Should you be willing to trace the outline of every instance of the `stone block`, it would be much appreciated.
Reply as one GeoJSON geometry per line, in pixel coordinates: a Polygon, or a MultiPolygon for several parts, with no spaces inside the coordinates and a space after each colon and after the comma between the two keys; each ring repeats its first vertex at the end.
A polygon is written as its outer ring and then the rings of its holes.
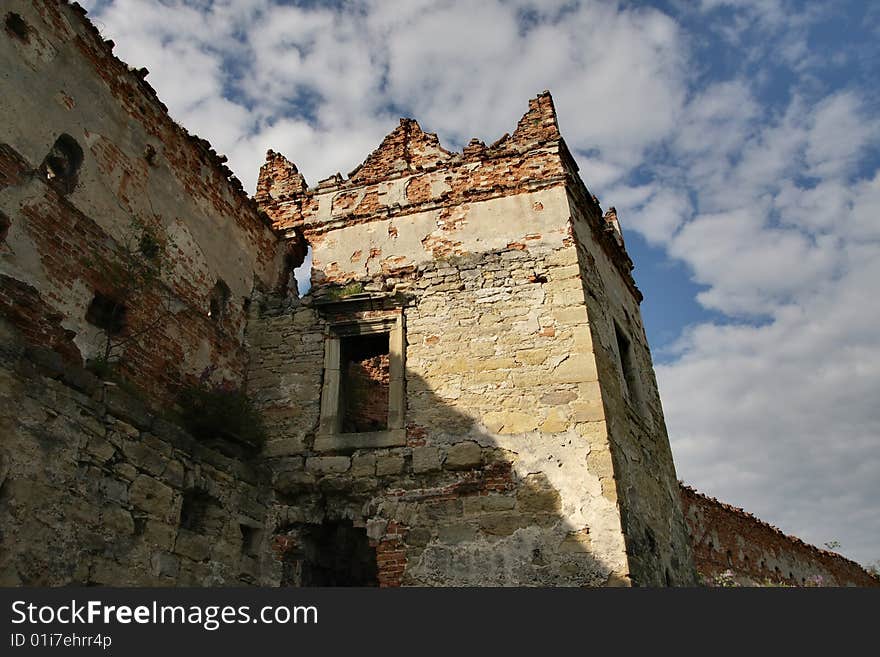
{"type": "Polygon", "coordinates": [[[439,520],[461,517],[463,512],[463,503],[461,499],[453,499],[449,500],[444,500],[427,502],[421,506],[421,514],[430,522],[427,524],[434,525],[439,520]]]}
{"type": "Polygon", "coordinates": [[[98,492],[107,499],[122,503],[127,502],[129,498],[128,483],[112,477],[102,477],[97,483],[98,492]]]}
{"type": "Polygon", "coordinates": [[[105,403],[108,413],[142,430],[149,430],[153,421],[153,416],[149,413],[145,404],[138,399],[114,387],[114,389],[108,393],[105,403]]]}
{"type": "Polygon", "coordinates": [[[592,449],[587,458],[587,466],[589,471],[601,478],[613,478],[613,466],[611,454],[607,449],[592,449]]]}
{"type": "Polygon", "coordinates": [[[578,264],[573,264],[555,268],[551,271],[552,278],[555,280],[561,280],[576,277],[580,275],[580,268],[578,264]]]}
{"type": "Polygon", "coordinates": [[[529,518],[519,513],[501,513],[478,517],[478,522],[482,531],[489,534],[500,536],[507,536],[513,534],[517,529],[528,526],[531,523],[529,518]]]}
{"type": "Polygon", "coordinates": [[[116,450],[114,446],[103,438],[95,437],[90,438],[86,450],[100,462],[106,462],[112,457],[116,450]]]}
{"type": "Polygon", "coordinates": [[[440,469],[440,454],[438,448],[430,446],[414,447],[412,453],[412,465],[414,473],[421,473],[433,471],[440,469]]]}
{"type": "Polygon", "coordinates": [[[130,462],[137,467],[154,475],[159,475],[164,472],[166,465],[166,460],[164,456],[150,447],[139,441],[126,440],[122,442],[122,449],[123,453],[130,462]]]}
{"type": "Polygon", "coordinates": [[[93,374],[84,368],[67,365],[62,375],[62,380],[73,388],[82,392],[87,395],[93,394],[99,385],[99,379],[93,374]]]}
{"type": "Polygon", "coordinates": [[[516,500],[512,497],[504,495],[489,495],[481,497],[473,498],[480,501],[480,508],[484,511],[489,512],[506,511],[515,508],[516,500]]]}
{"type": "Polygon", "coordinates": [[[559,325],[586,325],[588,321],[587,311],[585,306],[571,306],[571,307],[555,309],[552,313],[552,316],[559,325]]]}
{"type": "Polygon", "coordinates": [[[470,525],[464,524],[454,524],[440,527],[438,531],[438,538],[441,543],[450,544],[455,544],[468,542],[472,541],[476,538],[477,532],[476,528],[470,525]]]}
{"type": "Polygon", "coordinates": [[[283,471],[276,475],[274,486],[277,491],[283,494],[294,494],[306,491],[313,487],[315,483],[315,477],[313,474],[299,471],[283,471]]]}
{"type": "Polygon", "coordinates": [[[315,474],[338,474],[346,472],[350,469],[351,463],[350,457],[344,456],[325,456],[323,457],[310,457],[306,459],[306,471],[315,474]]]}
{"type": "Polygon", "coordinates": [[[572,402],[570,406],[572,411],[572,421],[577,422],[595,422],[603,420],[605,418],[603,405],[601,400],[592,400],[588,401],[582,401],[572,402]]]}
{"type": "Polygon", "coordinates": [[[374,454],[370,453],[354,455],[351,460],[351,467],[350,474],[355,477],[370,477],[376,474],[376,458],[374,454]]]}
{"type": "Polygon", "coordinates": [[[523,433],[536,430],[540,419],[538,415],[533,413],[532,414],[512,411],[499,411],[485,414],[483,418],[483,423],[490,432],[501,434],[512,434],[523,433]]]}
{"type": "Polygon", "coordinates": [[[474,373],[474,383],[500,383],[506,380],[509,376],[509,372],[502,370],[493,370],[489,371],[481,371],[474,373]]]}
{"type": "Polygon", "coordinates": [[[384,455],[376,457],[376,475],[379,476],[398,474],[403,470],[404,464],[404,460],[403,456],[393,454],[388,455],[384,455]]]}
{"type": "Polygon", "coordinates": [[[388,522],[386,519],[377,518],[375,519],[368,520],[366,524],[366,533],[368,538],[375,541],[380,540],[385,533],[388,522]]]}
{"type": "Polygon", "coordinates": [[[54,378],[63,375],[66,365],[63,360],[61,354],[50,349],[39,347],[29,347],[26,351],[26,356],[44,373],[54,378]]]}
{"type": "Polygon", "coordinates": [[[576,354],[570,356],[561,362],[549,375],[549,381],[552,383],[578,383],[598,380],[598,376],[595,358],[591,355],[576,354]]]}
{"type": "Polygon", "coordinates": [[[545,348],[539,348],[537,349],[530,349],[520,350],[516,352],[516,360],[527,365],[539,365],[545,362],[550,354],[550,350],[545,348]]]}
{"type": "Polygon", "coordinates": [[[179,461],[172,460],[167,462],[164,470],[162,474],[162,477],[165,482],[177,488],[181,488],[184,486],[185,470],[183,464],[179,461]]]}
{"type": "Polygon", "coordinates": [[[431,541],[431,531],[426,528],[419,527],[413,529],[407,534],[406,541],[408,545],[415,547],[424,547],[431,541]]]}
{"type": "Polygon", "coordinates": [[[176,527],[166,523],[148,519],[140,519],[143,527],[141,538],[145,545],[155,548],[169,549],[173,546],[177,530],[176,527]]]}
{"type": "Polygon", "coordinates": [[[516,367],[516,363],[513,358],[505,357],[494,357],[490,358],[482,358],[477,360],[474,364],[475,365],[474,369],[482,371],[488,371],[504,369],[510,369],[516,367]]]}
{"type": "Polygon", "coordinates": [[[126,536],[134,533],[135,527],[133,519],[131,515],[127,510],[115,505],[108,505],[103,510],[101,514],[101,521],[102,527],[105,531],[114,536],[126,536]]]}
{"type": "Polygon", "coordinates": [[[189,558],[195,561],[202,561],[207,560],[210,555],[212,539],[206,536],[189,531],[181,529],[178,534],[174,549],[175,553],[189,558]]]}
{"type": "Polygon", "coordinates": [[[278,440],[274,440],[267,442],[263,450],[263,456],[268,458],[298,454],[302,453],[306,451],[305,445],[300,437],[292,437],[278,440]]]}
{"type": "Polygon", "coordinates": [[[482,459],[482,451],[479,445],[472,441],[464,441],[450,446],[446,450],[446,457],[443,465],[447,469],[452,470],[467,469],[480,466],[482,459]]]}
{"type": "Polygon", "coordinates": [[[555,407],[548,410],[546,419],[539,429],[544,433],[559,433],[567,430],[570,425],[568,407],[555,407]]]}
{"type": "Polygon", "coordinates": [[[561,508],[561,498],[559,493],[552,485],[543,473],[529,475],[525,478],[517,492],[517,504],[520,512],[531,513],[558,513],[561,508]]]}
{"type": "Polygon", "coordinates": [[[152,571],[155,576],[162,577],[177,577],[180,570],[180,561],[178,557],[173,554],[165,552],[157,552],[152,556],[151,561],[152,571]]]}
{"type": "Polygon", "coordinates": [[[151,477],[144,475],[138,475],[132,483],[129,492],[129,500],[134,507],[158,517],[167,517],[171,509],[174,498],[174,493],[173,489],[151,477]]]}
{"type": "Polygon", "coordinates": [[[578,396],[576,392],[569,390],[565,390],[563,391],[554,391],[543,395],[540,400],[541,404],[548,406],[558,406],[576,400],[578,396]]]}

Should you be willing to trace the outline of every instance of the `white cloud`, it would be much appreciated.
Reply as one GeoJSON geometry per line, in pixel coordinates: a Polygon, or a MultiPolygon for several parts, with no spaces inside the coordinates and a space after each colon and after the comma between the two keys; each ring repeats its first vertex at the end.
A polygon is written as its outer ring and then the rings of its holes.
{"type": "Polygon", "coordinates": [[[825,178],[845,175],[850,172],[862,151],[872,137],[877,140],[878,122],[862,115],[860,98],[852,92],[843,92],[821,100],[812,117],[806,150],[806,158],[809,174],[816,177],[825,178]]]}
{"type": "Polygon", "coordinates": [[[130,64],[151,69],[150,80],[175,116],[229,154],[231,166],[251,190],[263,155],[254,146],[309,106],[303,120],[314,133],[309,140],[292,140],[297,151],[289,153],[312,182],[343,169],[353,169],[396,123],[396,112],[409,113],[451,145],[460,147],[473,135],[491,142],[514,128],[529,98],[547,87],[553,90],[568,144],[575,151],[599,153],[599,184],[627,173],[649,146],[667,134],[684,99],[684,55],[675,23],[659,12],[645,9],[624,11],[610,4],[568,5],[494,0],[475,4],[461,0],[413,3],[360,2],[345,6],[346,12],[328,7],[277,6],[265,0],[216,2],[199,9],[178,0],[162,4],[117,0],[103,7],[96,19],[106,35],[118,41],[117,53],[130,64]],[[522,12],[528,12],[532,19],[523,23],[522,12]]]}
{"type": "Polygon", "coordinates": [[[665,187],[660,183],[635,187],[621,186],[612,189],[608,195],[609,202],[614,203],[619,215],[624,217],[625,230],[633,229],[642,234],[650,244],[666,245],[677,231],[692,214],[691,204],[686,194],[682,190],[665,187]]]}

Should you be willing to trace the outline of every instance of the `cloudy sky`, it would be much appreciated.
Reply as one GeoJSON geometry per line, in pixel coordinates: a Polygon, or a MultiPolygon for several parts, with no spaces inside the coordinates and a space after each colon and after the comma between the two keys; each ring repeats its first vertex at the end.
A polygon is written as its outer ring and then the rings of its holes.
{"type": "Polygon", "coordinates": [[[284,3],[263,0],[79,0],[125,62],[151,70],[149,79],[175,118],[229,156],[230,165],[251,192],[267,148],[279,150],[296,162],[311,184],[328,175],[352,170],[405,115],[416,118],[448,146],[459,148],[475,135],[488,143],[512,130],[530,98],[546,88],[553,92],[564,137],[581,165],[583,179],[605,206],[616,205],[646,300],[642,308],[654,354],[679,477],[703,491],[740,507],[816,545],[839,540],[842,553],[866,564],[880,559],[880,305],[875,288],[880,280],[880,6],[858,0],[808,3],[781,0],[670,0],[653,2],[565,2],[553,0],[433,0],[284,3]]]}

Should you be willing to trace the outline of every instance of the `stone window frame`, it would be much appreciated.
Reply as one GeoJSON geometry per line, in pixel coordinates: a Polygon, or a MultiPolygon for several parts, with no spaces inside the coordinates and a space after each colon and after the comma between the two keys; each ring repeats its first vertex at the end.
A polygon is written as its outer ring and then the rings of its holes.
{"type": "Polygon", "coordinates": [[[406,442],[405,417],[405,389],[404,330],[403,313],[399,311],[393,314],[373,318],[336,320],[328,325],[324,343],[324,378],[322,387],[319,426],[314,445],[314,452],[340,451],[352,451],[358,449],[404,446],[406,442]],[[340,392],[342,380],[341,361],[341,350],[342,340],[347,337],[385,333],[389,335],[389,384],[387,429],[373,432],[341,433],[343,414],[340,408],[340,392]]]}

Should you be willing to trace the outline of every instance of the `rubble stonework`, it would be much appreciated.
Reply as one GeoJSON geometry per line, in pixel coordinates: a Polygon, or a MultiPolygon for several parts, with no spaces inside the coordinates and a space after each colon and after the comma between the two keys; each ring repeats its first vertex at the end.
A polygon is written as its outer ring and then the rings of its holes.
{"type": "Polygon", "coordinates": [[[0,317],[0,524],[0,586],[128,585],[145,586],[275,585],[279,580],[277,563],[271,558],[264,532],[273,493],[260,468],[200,443],[142,401],[117,387],[105,387],[88,371],[64,362],[58,353],[28,344],[9,323],[0,317]],[[188,505],[194,497],[208,510],[187,527],[188,505]],[[249,553],[243,549],[243,536],[253,529],[259,549],[249,553]]]}
{"type": "Polygon", "coordinates": [[[359,168],[309,187],[294,163],[270,150],[252,200],[210,145],[176,125],[144,77],[117,59],[78,5],[60,0],[13,1],[4,5],[0,38],[0,111],[9,119],[0,144],[0,585],[450,585],[656,586],[696,584],[692,539],[700,568],[723,546],[804,573],[816,562],[835,583],[868,584],[808,550],[795,550],[679,489],[628,255],[615,210],[604,211],[583,184],[559,131],[552,99],[546,91],[533,99],[513,132],[488,145],[474,139],[459,153],[446,150],[414,120],[404,119],[359,168]],[[265,445],[244,444],[227,435],[196,439],[181,426],[180,392],[200,380],[244,390],[261,410],[269,436],[265,445]],[[158,276],[120,296],[118,274],[132,254],[145,259],[156,246],[145,234],[167,246],[167,263],[158,276]],[[311,245],[311,291],[298,299],[291,273],[302,261],[311,245]],[[109,332],[119,343],[110,378],[97,369],[109,332]]]}

